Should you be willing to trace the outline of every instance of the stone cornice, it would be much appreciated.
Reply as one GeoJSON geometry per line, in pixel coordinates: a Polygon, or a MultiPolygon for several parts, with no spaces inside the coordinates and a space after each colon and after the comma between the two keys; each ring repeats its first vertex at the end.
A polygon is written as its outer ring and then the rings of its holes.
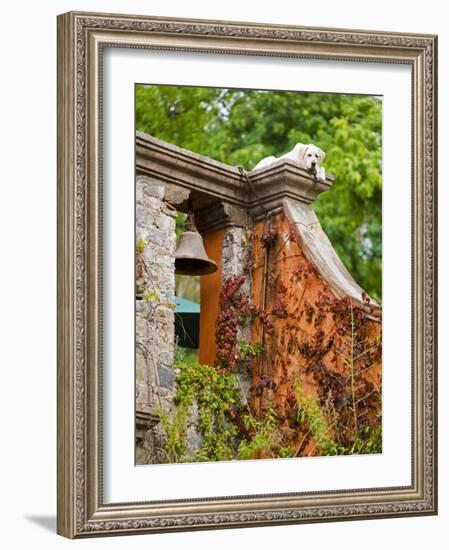
{"type": "Polygon", "coordinates": [[[145,175],[156,178],[164,182],[173,184],[212,196],[230,203],[242,206],[242,202],[247,204],[242,192],[242,184],[239,169],[198,154],[158,139],[141,132],[136,132],[136,169],[137,175],[145,175]]]}
{"type": "Polygon", "coordinates": [[[250,195],[248,199],[247,207],[251,216],[256,219],[264,214],[259,204],[261,203],[265,211],[270,211],[278,208],[283,205],[283,200],[289,198],[300,202],[304,204],[309,204],[315,200],[319,194],[328,190],[331,186],[334,180],[333,176],[327,174],[325,181],[318,180],[309,172],[291,160],[287,160],[281,159],[266,167],[249,172],[248,176],[258,196],[250,195]]]}
{"type": "Polygon", "coordinates": [[[319,194],[329,189],[334,181],[333,177],[328,174],[325,181],[318,180],[309,172],[290,160],[279,160],[264,168],[247,172],[250,185],[242,175],[238,167],[233,167],[163,141],[141,132],[136,133],[136,175],[144,175],[206,195],[220,201],[247,209],[253,218],[261,217],[264,213],[282,207],[283,199],[288,198],[307,204],[313,202],[319,194]]]}
{"type": "Polygon", "coordinates": [[[146,429],[150,428],[158,424],[160,420],[159,416],[154,414],[139,410],[136,410],[136,426],[141,428],[146,429]]]}
{"type": "Polygon", "coordinates": [[[200,209],[195,211],[195,223],[197,228],[201,234],[204,234],[228,227],[245,227],[248,223],[248,212],[246,209],[220,201],[215,203],[208,207],[200,209]]]}

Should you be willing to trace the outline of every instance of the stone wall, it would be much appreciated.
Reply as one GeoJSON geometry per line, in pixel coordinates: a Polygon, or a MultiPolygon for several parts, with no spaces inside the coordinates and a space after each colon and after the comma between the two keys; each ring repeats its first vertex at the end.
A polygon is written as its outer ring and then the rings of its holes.
{"type": "Polygon", "coordinates": [[[162,454],[163,438],[158,415],[159,409],[169,413],[173,405],[173,398],[175,387],[175,372],[173,366],[174,340],[174,297],[175,293],[174,256],[176,246],[175,221],[176,212],[169,208],[164,201],[165,186],[161,183],[140,175],[136,181],[136,464],[164,462],[162,454]]]}

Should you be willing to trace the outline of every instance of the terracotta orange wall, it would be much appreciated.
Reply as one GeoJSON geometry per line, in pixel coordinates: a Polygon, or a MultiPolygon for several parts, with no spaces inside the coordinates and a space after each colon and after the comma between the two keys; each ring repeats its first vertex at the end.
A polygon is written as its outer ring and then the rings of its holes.
{"type": "MultiPolygon", "coordinates": [[[[313,440],[309,436],[304,447],[303,440],[305,434],[297,428],[292,435],[291,422],[292,411],[291,398],[295,382],[299,381],[303,392],[318,396],[319,387],[310,370],[311,362],[299,349],[304,343],[313,344],[315,336],[322,331],[324,336],[320,338],[321,345],[325,346],[335,328],[335,319],[330,311],[321,319],[317,319],[318,311],[317,303],[321,292],[333,296],[327,285],[312,268],[307,278],[297,276],[297,271],[311,266],[305,256],[285,216],[281,213],[274,217],[272,223],[278,235],[276,243],[269,251],[267,266],[268,281],[265,296],[265,311],[273,326],[273,334],[262,333],[261,321],[256,318],[252,326],[252,344],[263,341],[265,351],[260,358],[254,358],[251,366],[252,374],[250,404],[253,415],[263,416],[268,403],[274,404],[279,421],[279,429],[287,434],[291,445],[302,449],[301,455],[316,454],[320,452],[313,440]],[[286,305],[286,316],[282,317],[272,314],[279,296],[280,282],[285,289],[282,295],[286,305]],[[275,383],[275,390],[264,390],[261,395],[256,390],[264,377],[275,383]],[[306,314],[309,304],[314,313],[306,314]]],[[[222,282],[222,252],[225,230],[219,230],[203,237],[207,255],[217,263],[219,269],[214,274],[200,278],[201,313],[200,320],[200,342],[199,359],[201,363],[212,365],[216,358],[215,323],[219,310],[219,298],[222,282]]],[[[253,301],[258,308],[262,309],[263,298],[264,262],[265,250],[262,244],[265,223],[260,221],[254,228],[252,280],[253,286],[253,301]]],[[[333,351],[320,357],[326,368],[336,373],[344,371],[345,366],[333,351]]],[[[375,387],[381,387],[381,361],[363,375],[375,387]]],[[[366,335],[371,343],[381,336],[381,322],[369,320],[366,335]]]]}
{"type": "MultiPolygon", "coordinates": [[[[293,390],[295,379],[300,381],[303,391],[316,396],[319,388],[307,368],[310,362],[298,350],[298,343],[311,342],[318,332],[322,331],[326,335],[322,341],[325,345],[335,325],[332,313],[328,313],[323,320],[316,322],[317,310],[316,303],[319,299],[320,291],[332,295],[326,283],[314,271],[306,278],[298,278],[296,274],[299,268],[310,265],[303,253],[284,215],[279,213],[272,221],[279,235],[274,246],[270,249],[268,259],[268,282],[265,297],[265,309],[274,328],[273,334],[264,333],[263,342],[265,352],[258,361],[253,363],[252,387],[256,388],[262,377],[276,382],[275,392],[264,391],[260,397],[252,392],[251,407],[255,415],[263,415],[265,407],[269,401],[275,401],[277,417],[286,419],[289,415],[289,395],[293,390]],[[280,282],[286,289],[282,296],[286,304],[287,317],[282,318],[271,313],[279,295],[278,290],[280,282]],[[315,310],[307,319],[304,307],[309,304],[315,310]]],[[[253,276],[253,299],[256,306],[261,307],[263,298],[264,260],[265,250],[262,245],[262,237],[264,230],[264,221],[255,226],[253,276]]],[[[345,368],[341,361],[333,361],[333,354],[329,353],[320,358],[327,368],[339,373],[345,368]]],[[[366,372],[366,378],[377,387],[381,382],[381,362],[366,372]]],[[[381,322],[369,321],[369,339],[372,343],[381,333],[381,322]]],[[[262,341],[261,323],[256,319],[252,331],[253,343],[262,341]]],[[[301,439],[302,434],[298,433],[292,444],[301,439]]],[[[310,440],[309,449],[315,444],[310,440]]]]}
{"type": "Polygon", "coordinates": [[[207,255],[218,264],[217,272],[209,275],[200,277],[200,302],[201,306],[200,323],[200,337],[199,360],[201,364],[213,365],[216,355],[215,332],[215,321],[219,311],[219,297],[222,281],[222,254],[223,242],[225,230],[221,229],[203,236],[204,245],[207,255]]]}

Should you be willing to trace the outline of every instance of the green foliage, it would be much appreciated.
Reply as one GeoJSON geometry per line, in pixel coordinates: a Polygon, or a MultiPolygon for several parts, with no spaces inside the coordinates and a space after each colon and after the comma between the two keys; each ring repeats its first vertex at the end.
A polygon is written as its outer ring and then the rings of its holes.
{"type": "Polygon", "coordinates": [[[382,430],[381,421],[376,427],[366,426],[359,428],[350,447],[337,443],[333,437],[333,430],[338,428],[338,416],[331,414],[329,407],[321,407],[317,398],[304,390],[298,380],[294,381],[294,394],[296,401],[296,423],[302,426],[305,433],[304,437],[297,449],[285,443],[274,406],[270,402],[263,417],[257,418],[249,412],[242,416],[244,429],[235,421],[242,410],[236,375],[226,370],[199,364],[196,355],[176,346],[175,351],[175,365],[179,370],[175,400],[175,408],[170,415],[160,409],[158,411],[165,434],[164,450],[167,462],[175,463],[182,462],[215,461],[239,459],[246,460],[260,458],[285,458],[298,456],[308,435],[313,439],[313,448],[308,450],[310,456],[317,446],[321,456],[349,454],[372,454],[382,452],[382,430]],[[191,425],[202,437],[202,446],[196,450],[189,449],[188,432],[191,425]]]}
{"type": "Polygon", "coordinates": [[[256,419],[250,413],[242,417],[248,436],[237,445],[239,430],[233,419],[241,408],[240,397],[236,376],[229,372],[205,365],[200,365],[192,355],[186,355],[185,349],[175,346],[175,364],[179,371],[177,378],[177,389],[175,397],[175,409],[170,415],[159,409],[158,413],[165,433],[165,444],[164,449],[168,462],[216,461],[238,459],[250,459],[260,455],[267,457],[292,457],[295,449],[283,445],[274,408],[270,406],[262,419],[256,419]],[[188,427],[193,425],[202,437],[202,444],[200,449],[193,451],[188,446],[188,427]]]}
{"type": "Polygon", "coordinates": [[[196,303],[200,303],[200,276],[195,276],[183,275],[175,274],[175,283],[176,295],[192,301],[196,303]]]}
{"type": "Polygon", "coordinates": [[[154,290],[150,290],[144,294],[143,299],[145,301],[149,301],[153,302],[160,301],[161,298],[158,292],[154,290]]]}
{"type": "Polygon", "coordinates": [[[367,425],[360,429],[358,434],[351,449],[351,454],[375,454],[382,453],[382,425],[381,422],[377,426],[373,428],[367,425]]]}
{"type": "Polygon", "coordinates": [[[178,341],[178,337],[176,337],[175,342],[174,351],[174,355],[173,359],[175,367],[179,367],[180,364],[185,361],[186,356],[187,352],[187,349],[180,346],[179,347],[178,341]]]}
{"type": "Polygon", "coordinates": [[[145,248],[147,245],[148,244],[147,241],[141,238],[136,241],[136,251],[138,254],[142,254],[144,252],[145,248]]]}
{"type": "Polygon", "coordinates": [[[167,415],[160,418],[166,435],[166,444],[165,449],[168,460],[172,462],[229,460],[235,457],[233,445],[237,432],[236,426],[232,423],[231,418],[234,408],[239,406],[240,402],[236,376],[227,372],[222,372],[213,367],[206,365],[201,365],[191,357],[187,360],[183,351],[177,348],[175,355],[175,364],[179,371],[177,378],[177,391],[175,397],[175,410],[171,417],[167,415]],[[188,422],[194,422],[196,428],[202,435],[202,447],[198,450],[193,452],[188,448],[187,439],[188,422]],[[194,405],[196,409],[196,415],[191,415],[194,405]]]}
{"type": "Polygon", "coordinates": [[[185,223],[188,215],[182,212],[177,212],[176,215],[176,236],[178,240],[184,231],[185,223]]]}
{"type": "Polygon", "coordinates": [[[203,436],[203,446],[196,454],[196,459],[200,461],[229,460],[233,457],[233,440],[237,433],[237,429],[230,419],[232,408],[239,403],[239,393],[237,389],[237,382],[235,376],[226,372],[219,372],[216,368],[205,365],[196,364],[180,364],[180,373],[177,379],[178,389],[175,400],[176,403],[191,403],[196,402],[198,413],[197,427],[203,436]]]}
{"type": "Polygon", "coordinates": [[[161,407],[156,408],[156,412],[160,418],[165,434],[164,449],[167,463],[173,463],[184,462],[188,460],[187,450],[187,431],[190,419],[189,407],[184,404],[179,404],[171,415],[163,411],[161,407]]]}
{"type": "Polygon", "coordinates": [[[194,151],[200,152],[208,147],[209,137],[205,131],[210,125],[214,118],[218,117],[220,108],[218,99],[221,91],[213,88],[195,88],[172,86],[136,86],[136,113],[137,129],[152,134],[160,139],[186,147],[194,151]]]}
{"type": "Polygon", "coordinates": [[[262,342],[258,342],[254,344],[252,344],[243,339],[237,339],[237,347],[240,359],[243,361],[250,358],[259,356],[263,353],[264,349],[262,342]]]}
{"type": "Polygon", "coordinates": [[[300,384],[296,381],[294,387],[298,407],[297,410],[297,419],[300,424],[306,423],[308,427],[308,431],[321,450],[321,455],[338,455],[345,451],[331,438],[332,429],[316,398],[312,395],[304,391],[300,384]]]}
{"type": "Polygon", "coordinates": [[[198,350],[188,348],[184,348],[178,345],[178,338],[177,336],[174,351],[174,365],[178,366],[182,363],[184,363],[192,366],[198,363],[198,350]]]}
{"type": "Polygon", "coordinates": [[[238,458],[243,459],[252,459],[262,457],[272,457],[285,458],[294,456],[294,451],[293,447],[283,445],[282,436],[278,426],[278,420],[273,406],[269,405],[266,413],[262,419],[257,419],[250,415],[245,415],[243,420],[245,427],[251,435],[250,439],[241,441],[238,448],[238,458]]]}
{"type": "Polygon", "coordinates": [[[381,220],[382,101],[379,97],[338,94],[196,88],[172,86],[136,86],[136,113],[137,129],[188,149],[232,165],[242,164],[249,171],[262,157],[282,154],[290,150],[297,142],[314,143],[322,148],[327,154],[324,164],[327,171],[337,178],[330,191],[321,195],[313,205],[325,230],[345,265],[362,287],[375,299],[381,299],[381,220]]]}

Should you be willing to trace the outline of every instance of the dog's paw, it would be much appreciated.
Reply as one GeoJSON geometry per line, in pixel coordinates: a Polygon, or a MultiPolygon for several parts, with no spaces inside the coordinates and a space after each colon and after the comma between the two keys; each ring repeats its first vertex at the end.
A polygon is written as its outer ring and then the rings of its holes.
{"type": "Polygon", "coordinates": [[[324,167],[320,167],[318,170],[317,177],[317,179],[324,181],[326,180],[326,173],[324,167]]]}

